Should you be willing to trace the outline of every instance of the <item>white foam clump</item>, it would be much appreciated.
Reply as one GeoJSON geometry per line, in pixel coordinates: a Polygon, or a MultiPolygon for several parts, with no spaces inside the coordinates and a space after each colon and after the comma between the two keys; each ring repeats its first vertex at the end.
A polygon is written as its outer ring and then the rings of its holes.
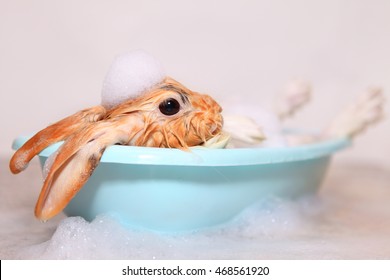
{"type": "Polygon", "coordinates": [[[105,108],[111,108],[129,99],[137,97],[163,80],[166,76],[165,72],[161,63],[145,51],[139,50],[117,56],[106,75],[102,88],[101,103],[105,108]]]}
{"type": "Polygon", "coordinates": [[[20,258],[41,259],[200,259],[213,258],[217,259],[234,258],[258,258],[262,256],[266,256],[269,249],[263,248],[265,244],[270,244],[266,240],[271,241],[276,238],[298,238],[312,227],[311,216],[317,213],[315,209],[319,210],[318,201],[313,202],[313,198],[308,198],[298,202],[292,202],[287,200],[271,199],[265,204],[259,204],[249,208],[231,222],[217,227],[192,232],[176,233],[158,233],[146,230],[137,230],[128,228],[119,223],[115,217],[106,215],[97,216],[91,223],[79,217],[66,218],[60,224],[51,239],[46,242],[26,248],[20,254],[20,258]]]}

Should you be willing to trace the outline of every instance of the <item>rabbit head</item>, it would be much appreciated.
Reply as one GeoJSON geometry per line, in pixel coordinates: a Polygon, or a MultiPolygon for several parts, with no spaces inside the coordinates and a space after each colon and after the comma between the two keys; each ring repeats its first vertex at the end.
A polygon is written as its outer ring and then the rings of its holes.
{"type": "Polygon", "coordinates": [[[221,114],[222,109],[210,96],[193,92],[171,78],[167,78],[159,85],[146,94],[142,96],[119,105],[107,113],[107,119],[111,119],[123,115],[132,113],[138,115],[140,123],[138,125],[139,132],[131,138],[130,145],[159,147],[180,148],[186,149],[187,147],[199,145],[221,132],[223,122],[221,114]]]}

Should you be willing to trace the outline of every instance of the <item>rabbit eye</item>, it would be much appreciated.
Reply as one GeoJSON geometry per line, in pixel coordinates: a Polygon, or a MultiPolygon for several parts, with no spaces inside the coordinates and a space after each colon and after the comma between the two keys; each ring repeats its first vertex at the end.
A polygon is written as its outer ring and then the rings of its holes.
{"type": "Polygon", "coordinates": [[[169,116],[173,115],[179,112],[180,110],[180,106],[179,102],[175,99],[174,98],[170,98],[165,100],[159,105],[159,109],[162,114],[169,116]]]}

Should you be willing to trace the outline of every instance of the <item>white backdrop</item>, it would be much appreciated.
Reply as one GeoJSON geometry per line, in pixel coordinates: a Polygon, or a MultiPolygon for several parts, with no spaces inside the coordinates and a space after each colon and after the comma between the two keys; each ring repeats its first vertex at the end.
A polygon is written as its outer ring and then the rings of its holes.
{"type": "MultiPolygon", "coordinates": [[[[314,99],[311,105],[302,111],[290,124],[306,127],[322,126],[346,103],[370,85],[383,86],[388,97],[390,90],[390,0],[374,0],[346,1],[339,0],[315,1],[294,0],[254,1],[212,1],[208,0],[188,1],[171,0],[165,1],[23,1],[19,0],[9,1],[0,0],[0,97],[1,123],[0,154],[8,156],[12,152],[10,148],[13,137],[40,129],[53,122],[80,109],[99,103],[102,81],[109,66],[115,55],[129,50],[143,49],[151,53],[163,63],[168,74],[194,90],[208,93],[220,100],[230,96],[241,95],[243,102],[260,102],[272,98],[290,78],[299,77],[311,81],[314,89],[314,99]]],[[[355,146],[343,155],[390,165],[390,121],[382,123],[357,139],[355,146]]]]}

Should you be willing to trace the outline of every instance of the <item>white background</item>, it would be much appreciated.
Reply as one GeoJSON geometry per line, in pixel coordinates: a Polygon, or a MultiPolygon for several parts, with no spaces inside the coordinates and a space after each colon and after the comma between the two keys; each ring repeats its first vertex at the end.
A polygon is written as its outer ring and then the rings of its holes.
{"type": "MultiPolygon", "coordinates": [[[[260,102],[271,99],[290,78],[299,77],[311,81],[314,89],[314,99],[311,105],[296,117],[291,125],[307,127],[321,127],[347,103],[369,86],[374,85],[383,86],[387,95],[390,89],[390,0],[375,0],[343,1],[339,0],[317,1],[264,1],[245,0],[241,1],[181,1],[177,0],[159,1],[8,1],[0,0],[0,101],[1,123],[0,155],[11,155],[11,142],[16,136],[37,130],[80,109],[100,103],[102,81],[111,62],[117,54],[137,49],[143,49],[151,53],[163,63],[168,74],[194,90],[211,94],[218,100],[237,95],[242,96],[243,102],[260,102]]],[[[357,139],[355,146],[343,155],[389,165],[390,122],[386,121],[357,139]]]]}

